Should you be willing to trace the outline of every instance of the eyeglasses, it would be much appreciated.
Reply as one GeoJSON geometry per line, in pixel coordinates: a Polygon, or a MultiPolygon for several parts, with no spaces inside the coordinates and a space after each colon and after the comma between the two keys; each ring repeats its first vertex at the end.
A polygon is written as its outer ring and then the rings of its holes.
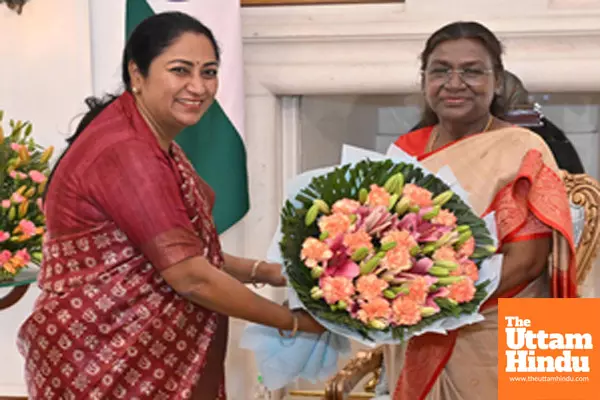
{"type": "Polygon", "coordinates": [[[460,78],[465,84],[473,86],[479,85],[485,83],[487,75],[493,72],[493,69],[486,69],[474,67],[462,68],[452,69],[454,68],[443,67],[432,67],[424,71],[426,79],[432,83],[440,84],[440,85],[448,83],[454,73],[456,72],[460,78]]]}

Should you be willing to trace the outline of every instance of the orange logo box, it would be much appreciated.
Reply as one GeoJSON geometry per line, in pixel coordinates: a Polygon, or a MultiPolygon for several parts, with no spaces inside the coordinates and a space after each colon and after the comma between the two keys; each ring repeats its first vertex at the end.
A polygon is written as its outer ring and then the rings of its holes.
{"type": "Polygon", "coordinates": [[[539,298],[523,299],[499,299],[498,340],[498,400],[585,400],[600,399],[600,319],[597,314],[600,309],[600,299],[543,299],[539,298]]]}

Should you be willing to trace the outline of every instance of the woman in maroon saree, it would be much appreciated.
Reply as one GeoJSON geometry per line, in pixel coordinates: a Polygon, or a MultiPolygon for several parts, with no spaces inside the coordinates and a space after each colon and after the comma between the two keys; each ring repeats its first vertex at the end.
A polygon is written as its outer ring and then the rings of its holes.
{"type": "Polygon", "coordinates": [[[44,260],[38,281],[42,291],[33,311],[19,332],[19,348],[25,359],[26,378],[30,399],[225,399],[224,368],[228,315],[290,331],[322,332],[322,328],[305,313],[291,313],[289,309],[254,294],[242,283],[261,282],[276,285],[286,284],[277,265],[230,256],[222,252],[210,211],[216,199],[210,187],[198,176],[173,138],[185,127],[196,123],[213,101],[217,89],[218,49],[210,30],[196,20],[182,13],[163,13],[145,20],[133,33],[124,51],[123,80],[127,91],[105,104],[96,104],[84,119],[52,174],[44,201],[48,234],[44,243],[44,260]]]}

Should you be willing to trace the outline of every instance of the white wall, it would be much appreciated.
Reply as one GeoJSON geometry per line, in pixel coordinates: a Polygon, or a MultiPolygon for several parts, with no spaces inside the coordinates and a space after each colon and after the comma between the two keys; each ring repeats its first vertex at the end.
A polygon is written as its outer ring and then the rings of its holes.
{"type": "MultiPolygon", "coordinates": [[[[44,146],[53,145],[59,149],[64,148],[64,139],[74,128],[74,120],[85,108],[83,100],[91,91],[90,49],[87,0],[63,0],[45,1],[29,1],[20,16],[9,10],[4,4],[0,5],[0,57],[2,63],[0,78],[0,109],[5,110],[5,117],[32,121],[34,137],[44,146]]],[[[0,311],[0,395],[25,395],[22,376],[23,366],[22,360],[16,349],[16,334],[19,326],[28,314],[39,291],[33,286],[21,301],[11,308],[0,311]]],[[[8,293],[8,289],[0,289],[0,297],[8,293]]]]}

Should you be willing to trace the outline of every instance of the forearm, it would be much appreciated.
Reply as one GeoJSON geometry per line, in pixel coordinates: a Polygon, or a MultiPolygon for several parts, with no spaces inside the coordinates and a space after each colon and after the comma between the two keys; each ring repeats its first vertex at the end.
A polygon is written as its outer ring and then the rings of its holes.
{"type": "Polygon", "coordinates": [[[504,256],[503,261],[500,284],[494,295],[496,297],[520,285],[530,282],[539,276],[547,265],[549,255],[551,248],[551,238],[544,238],[508,244],[503,251],[504,256]]]}
{"type": "Polygon", "coordinates": [[[191,291],[183,296],[195,303],[228,316],[281,329],[291,330],[293,325],[293,318],[289,309],[259,295],[250,290],[241,282],[225,273],[213,275],[210,280],[195,285],[191,291]]]}
{"type": "MultiPolygon", "coordinates": [[[[213,266],[203,257],[195,257],[186,260],[161,272],[164,279],[176,292],[190,301],[211,310],[236,318],[285,330],[292,330],[294,323],[294,317],[289,309],[256,294],[239,281],[227,273],[213,266]]],[[[310,332],[315,332],[315,327],[308,319],[299,318],[298,330],[310,332]]]]}
{"type": "Polygon", "coordinates": [[[233,277],[239,281],[243,283],[251,283],[252,280],[251,277],[252,268],[256,260],[254,260],[238,257],[225,253],[223,253],[224,261],[223,270],[233,277]]]}
{"type": "Polygon", "coordinates": [[[527,265],[523,265],[516,257],[509,257],[505,256],[503,262],[500,284],[494,295],[496,297],[515,287],[531,280],[531,274],[527,265]]]}

